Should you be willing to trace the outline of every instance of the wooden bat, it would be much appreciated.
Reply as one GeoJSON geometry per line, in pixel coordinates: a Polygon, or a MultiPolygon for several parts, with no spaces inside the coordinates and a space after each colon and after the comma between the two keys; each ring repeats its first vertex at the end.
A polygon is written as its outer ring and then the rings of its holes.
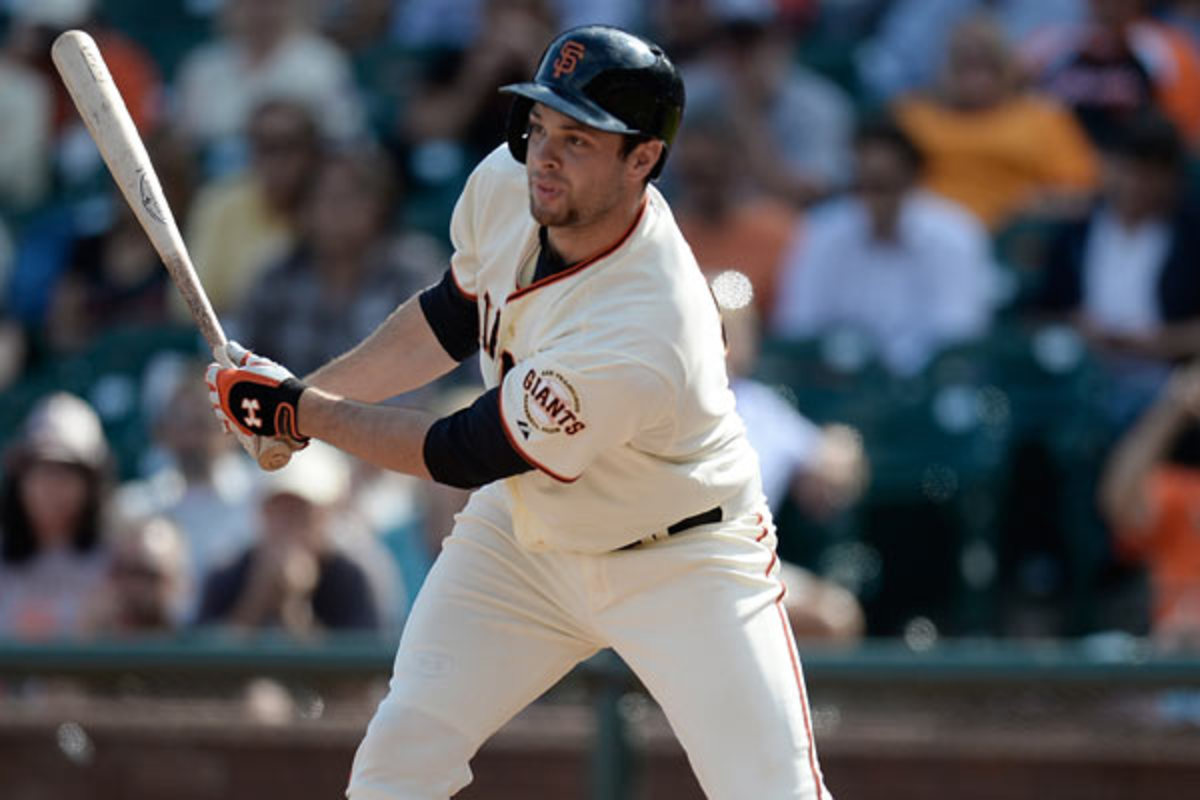
{"type": "MultiPolygon", "coordinates": [[[[143,142],[94,40],[85,31],[69,30],[58,36],[51,47],[52,59],[108,168],[186,303],[192,318],[214,353],[223,352],[226,336],[196,273],[143,142]]],[[[288,463],[293,449],[285,440],[258,438],[248,449],[254,451],[257,462],[264,470],[277,470],[288,463]]]]}

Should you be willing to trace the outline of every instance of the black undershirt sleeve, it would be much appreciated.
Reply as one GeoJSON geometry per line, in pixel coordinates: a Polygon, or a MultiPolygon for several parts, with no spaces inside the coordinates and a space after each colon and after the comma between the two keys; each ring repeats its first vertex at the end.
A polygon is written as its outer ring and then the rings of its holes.
{"type": "Polygon", "coordinates": [[[419,296],[419,303],[427,322],[445,351],[454,359],[461,362],[476,352],[479,347],[479,322],[477,306],[474,300],[465,296],[459,289],[449,269],[447,269],[441,281],[425,290],[419,296]]]}
{"type": "Polygon", "coordinates": [[[437,421],[428,429],[423,445],[423,458],[431,477],[437,482],[460,488],[473,489],[499,479],[529,471],[533,468],[512,445],[504,431],[499,409],[499,387],[488,390],[469,407],[437,421]]]}

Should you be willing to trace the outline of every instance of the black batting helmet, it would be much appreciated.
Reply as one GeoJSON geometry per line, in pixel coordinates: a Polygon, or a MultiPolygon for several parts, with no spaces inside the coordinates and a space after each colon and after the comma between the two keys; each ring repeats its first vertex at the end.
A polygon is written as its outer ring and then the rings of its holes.
{"type": "MultiPolygon", "coordinates": [[[[543,55],[533,81],[504,86],[499,91],[516,95],[509,117],[507,139],[510,150],[517,160],[524,164],[527,146],[528,112],[536,101],[599,130],[661,139],[669,149],[681,122],[685,100],[683,82],[676,68],[660,47],[618,28],[598,24],[569,29],[553,40],[543,55]]],[[[666,149],[649,177],[656,177],[661,170],[667,154],[666,149]]]]}

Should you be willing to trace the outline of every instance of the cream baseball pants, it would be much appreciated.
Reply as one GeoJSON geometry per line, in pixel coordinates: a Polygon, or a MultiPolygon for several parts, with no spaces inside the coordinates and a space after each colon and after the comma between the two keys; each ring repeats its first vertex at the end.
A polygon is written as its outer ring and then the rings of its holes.
{"type": "Polygon", "coordinates": [[[690,529],[655,543],[604,554],[532,552],[518,544],[512,532],[507,492],[494,484],[475,493],[459,516],[413,607],[401,638],[388,693],[376,711],[355,757],[347,796],[353,800],[446,800],[471,782],[470,758],[490,735],[579,663],[603,647],[612,647],[636,674],[662,708],[710,800],[829,800],[817,759],[799,656],[783,607],[773,528],[765,508],[749,511],[731,519],[690,529]]]}

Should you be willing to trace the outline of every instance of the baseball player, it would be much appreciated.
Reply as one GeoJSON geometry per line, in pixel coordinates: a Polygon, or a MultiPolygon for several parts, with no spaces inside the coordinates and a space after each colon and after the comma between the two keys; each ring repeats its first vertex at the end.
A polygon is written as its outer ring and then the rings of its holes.
{"type": "Polygon", "coordinates": [[[356,754],[347,795],[354,800],[430,800],[450,797],[470,782],[469,760],[490,734],[599,648],[613,647],[663,707],[709,798],[829,798],[817,761],[799,657],[783,608],[773,525],[726,377],[718,309],[665,201],[649,181],[659,174],[683,115],[684,89],[676,69],[658,47],[617,28],[590,26],[568,30],[550,44],[532,81],[502,88],[514,96],[507,142],[477,165],[456,205],[450,229],[455,252],[443,281],[400,306],[369,338],[302,381],[274,363],[232,345],[207,374],[220,420],[251,435],[319,438],[378,465],[474,490],[411,610],[397,653],[392,681],[356,754]],[[446,418],[377,403],[434,379],[478,350],[486,390],[471,407],[446,418]]]}

